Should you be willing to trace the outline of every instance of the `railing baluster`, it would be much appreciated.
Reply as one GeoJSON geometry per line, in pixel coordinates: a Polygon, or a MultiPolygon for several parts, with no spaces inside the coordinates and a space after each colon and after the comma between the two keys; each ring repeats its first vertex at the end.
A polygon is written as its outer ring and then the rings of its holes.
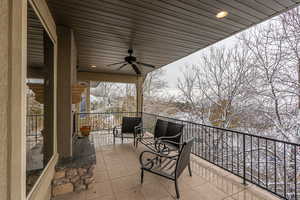
{"type": "Polygon", "coordinates": [[[246,147],[245,140],[246,142],[245,137],[247,136],[243,135],[243,184],[246,185],[246,147]]]}
{"type": "Polygon", "coordinates": [[[296,152],[297,154],[296,150],[296,146],[294,144],[293,148],[294,146],[294,187],[295,195],[295,199],[297,199],[297,156],[296,152]]]}
{"type": "Polygon", "coordinates": [[[251,182],[253,182],[253,143],[252,145],[253,141],[253,136],[250,136],[250,170],[251,178],[251,182]]]}
{"type": "Polygon", "coordinates": [[[231,171],[234,172],[234,166],[233,168],[234,164],[233,151],[233,145],[234,147],[233,143],[234,145],[233,138],[233,131],[231,134],[231,153],[232,161],[231,165],[232,163],[232,167],[231,171]]]}
{"type": "Polygon", "coordinates": [[[257,138],[258,142],[258,184],[260,184],[260,142],[259,138],[257,138]]]}
{"type": "Polygon", "coordinates": [[[274,161],[274,166],[275,176],[274,174],[275,178],[274,176],[275,182],[275,194],[277,191],[277,152],[276,147],[276,143],[274,140],[274,158],[275,156],[274,161]]]}
{"type": "Polygon", "coordinates": [[[239,138],[239,134],[236,134],[237,138],[237,173],[239,176],[240,172],[240,158],[239,160],[240,156],[240,149],[239,138]]]}
{"type": "Polygon", "coordinates": [[[286,199],[286,145],[284,142],[283,152],[284,156],[283,157],[283,161],[284,163],[283,162],[284,169],[283,174],[284,172],[284,196],[286,199]]]}
{"type": "Polygon", "coordinates": [[[266,187],[268,190],[268,144],[266,139],[265,142],[265,158],[266,162],[265,166],[266,180],[266,187]]]}

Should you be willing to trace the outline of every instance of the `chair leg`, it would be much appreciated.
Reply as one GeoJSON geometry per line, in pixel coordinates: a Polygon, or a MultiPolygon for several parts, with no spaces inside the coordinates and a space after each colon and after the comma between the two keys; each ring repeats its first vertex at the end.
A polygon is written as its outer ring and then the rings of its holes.
{"type": "Polygon", "coordinates": [[[121,138],[121,142],[123,145],[123,135],[121,138]]]}
{"type": "Polygon", "coordinates": [[[113,135],[113,143],[115,146],[115,137],[113,135]]]}
{"type": "Polygon", "coordinates": [[[190,164],[190,161],[188,164],[189,175],[192,176],[192,172],[190,164]]]}
{"type": "Polygon", "coordinates": [[[180,197],[178,186],[177,177],[175,180],[175,186],[176,196],[178,200],[180,197]]]}
{"type": "Polygon", "coordinates": [[[136,146],[134,147],[138,148],[138,138],[136,141],[136,146]]]}
{"type": "Polygon", "coordinates": [[[142,168],[141,170],[141,184],[143,184],[144,174],[144,170],[142,168]]]}

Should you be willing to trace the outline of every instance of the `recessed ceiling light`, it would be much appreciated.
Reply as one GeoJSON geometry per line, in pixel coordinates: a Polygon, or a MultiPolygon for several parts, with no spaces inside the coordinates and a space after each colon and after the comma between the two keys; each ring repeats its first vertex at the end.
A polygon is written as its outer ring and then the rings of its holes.
{"type": "Polygon", "coordinates": [[[216,17],[220,19],[221,18],[223,18],[227,16],[228,14],[228,12],[226,11],[220,11],[220,12],[216,14],[216,17]]]}
{"type": "Polygon", "coordinates": [[[91,65],[90,67],[94,68],[98,67],[96,65],[91,65]]]}

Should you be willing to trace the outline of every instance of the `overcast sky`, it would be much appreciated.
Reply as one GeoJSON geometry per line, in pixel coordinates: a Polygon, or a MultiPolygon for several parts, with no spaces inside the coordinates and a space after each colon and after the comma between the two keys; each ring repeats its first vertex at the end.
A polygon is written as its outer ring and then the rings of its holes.
{"type": "MultiPolygon", "coordinates": [[[[185,66],[187,66],[191,67],[192,64],[197,64],[198,61],[199,63],[199,59],[200,55],[208,51],[208,49],[212,46],[218,46],[233,47],[237,40],[236,38],[239,34],[244,33],[252,29],[250,28],[243,31],[241,32],[221,41],[214,44],[201,50],[197,51],[196,52],[177,61],[167,65],[162,68],[165,70],[165,79],[167,80],[169,88],[173,89],[177,88],[177,81],[182,75],[182,70],[184,70],[185,66]]],[[[273,18],[268,20],[259,25],[264,26],[268,24],[268,22],[276,17],[273,18]]]]}
{"type": "MultiPolygon", "coordinates": [[[[182,71],[184,70],[185,66],[187,66],[191,67],[192,64],[196,64],[199,60],[199,58],[201,54],[206,52],[209,48],[210,47],[207,47],[181,59],[177,61],[167,65],[162,68],[165,70],[165,79],[167,80],[169,88],[176,88],[177,86],[177,81],[182,75],[182,71]]],[[[237,40],[235,36],[230,37],[215,44],[213,45],[215,46],[227,46],[225,47],[233,46],[237,40]]]]}

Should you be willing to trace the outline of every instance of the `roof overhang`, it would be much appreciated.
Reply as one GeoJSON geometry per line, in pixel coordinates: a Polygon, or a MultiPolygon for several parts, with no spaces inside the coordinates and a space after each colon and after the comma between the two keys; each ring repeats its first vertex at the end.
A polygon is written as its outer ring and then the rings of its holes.
{"type": "MultiPolygon", "coordinates": [[[[117,70],[119,66],[107,67],[106,65],[117,62],[121,62],[127,54],[128,48],[132,47],[138,60],[145,63],[153,64],[158,68],[173,62],[194,52],[204,48],[283,12],[296,6],[300,0],[270,0],[266,1],[242,0],[174,0],[170,1],[166,0],[155,0],[151,1],[147,0],[73,0],[48,0],[48,3],[57,24],[70,27],[74,30],[78,49],[78,65],[80,71],[112,73],[134,75],[135,73],[130,67],[126,67],[121,70],[117,70]],[[230,15],[221,19],[216,18],[216,14],[223,10],[227,11],[230,15]],[[90,68],[94,64],[97,68],[90,68]]],[[[139,66],[143,73],[148,73],[154,69],[139,66]]]]}

